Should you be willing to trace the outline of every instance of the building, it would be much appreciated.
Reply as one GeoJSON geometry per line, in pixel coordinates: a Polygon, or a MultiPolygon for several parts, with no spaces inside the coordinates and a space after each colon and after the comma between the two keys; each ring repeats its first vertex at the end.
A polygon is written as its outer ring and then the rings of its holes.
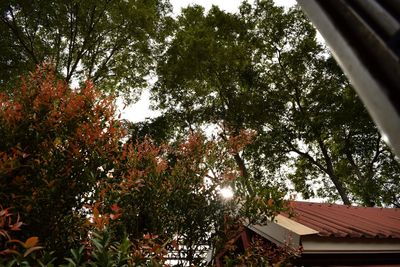
{"type": "MultiPolygon", "coordinates": [[[[291,205],[293,209],[293,216],[282,212],[271,222],[266,225],[246,225],[243,231],[237,238],[236,243],[245,249],[251,246],[251,238],[255,235],[261,237],[278,246],[285,245],[301,250],[301,256],[293,261],[293,265],[299,266],[400,266],[400,209],[361,207],[322,203],[313,203],[293,201],[291,205]]],[[[223,266],[224,251],[216,256],[216,266],[223,266]]]]}

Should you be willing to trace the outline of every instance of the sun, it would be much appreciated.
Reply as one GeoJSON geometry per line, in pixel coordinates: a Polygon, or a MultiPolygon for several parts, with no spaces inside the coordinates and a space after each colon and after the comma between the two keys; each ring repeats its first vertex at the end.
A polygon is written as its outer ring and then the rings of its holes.
{"type": "Polygon", "coordinates": [[[220,194],[223,198],[227,199],[231,199],[234,195],[234,193],[231,187],[225,187],[220,189],[220,194]]]}

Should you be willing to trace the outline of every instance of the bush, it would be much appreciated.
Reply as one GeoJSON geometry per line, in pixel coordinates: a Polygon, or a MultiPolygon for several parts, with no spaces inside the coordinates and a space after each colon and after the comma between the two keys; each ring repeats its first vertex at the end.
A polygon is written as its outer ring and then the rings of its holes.
{"type": "Polygon", "coordinates": [[[176,254],[178,264],[205,265],[204,255],[211,246],[218,249],[229,239],[226,230],[226,217],[233,221],[264,222],[275,215],[283,206],[282,193],[273,188],[263,186],[242,174],[234,159],[255,135],[247,130],[223,140],[209,140],[200,132],[191,133],[181,139],[157,146],[149,137],[125,142],[129,139],[121,121],[116,118],[114,100],[99,93],[89,81],[80,89],[72,90],[63,82],[57,80],[50,66],[45,65],[40,67],[26,79],[10,95],[0,94],[0,134],[3,138],[0,149],[0,204],[20,212],[26,223],[24,230],[15,233],[16,238],[23,241],[3,241],[5,246],[22,246],[16,253],[7,253],[8,258],[2,263],[31,266],[63,263],[65,252],[73,248],[67,260],[68,265],[118,266],[129,265],[157,266],[165,264],[166,258],[176,254]],[[228,185],[236,191],[230,200],[221,198],[219,190],[228,185]],[[46,249],[42,251],[38,248],[38,239],[46,249]]]}
{"type": "Polygon", "coordinates": [[[114,167],[109,160],[119,150],[119,142],[124,133],[120,123],[115,118],[113,99],[100,94],[89,81],[82,89],[72,90],[63,82],[56,79],[50,65],[43,65],[28,76],[10,95],[0,94],[0,135],[2,139],[0,146],[0,203],[5,206],[13,206],[25,218],[26,230],[17,236],[23,239],[35,234],[48,246],[58,252],[65,251],[72,244],[79,244],[79,240],[85,235],[85,231],[81,231],[85,219],[80,212],[84,203],[91,203],[97,183],[106,177],[106,172],[114,167]]]}

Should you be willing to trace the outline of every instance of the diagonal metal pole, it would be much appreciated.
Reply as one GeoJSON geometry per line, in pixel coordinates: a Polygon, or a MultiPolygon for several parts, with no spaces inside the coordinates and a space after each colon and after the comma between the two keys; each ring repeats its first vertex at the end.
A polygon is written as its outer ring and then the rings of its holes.
{"type": "Polygon", "coordinates": [[[391,146],[396,155],[400,158],[400,22],[400,0],[296,0],[326,41],[334,56],[354,87],[380,131],[383,139],[391,146]]]}

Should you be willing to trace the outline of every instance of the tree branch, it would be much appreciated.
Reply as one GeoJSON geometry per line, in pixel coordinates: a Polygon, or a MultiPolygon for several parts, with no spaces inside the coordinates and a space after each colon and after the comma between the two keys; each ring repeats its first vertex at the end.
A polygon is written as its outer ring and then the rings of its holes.
{"type": "Polygon", "coordinates": [[[316,166],[322,171],[326,173],[327,173],[327,169],[315,159],[310,155],[307,153],[300,150],[293,145],[289,140],[285,140],[285,141],[289,147],[292,152],[294,152],[310,161],[310,162],[316,166]]]}
{"type": "Polygon", "coordinates": [[[9,21],[2,16],[1,20],[4,22],[13,33],[16,38],[17,38],[19,42],[25,50],[31,57],[33,61],[34,64],[39,64],[38,60],[33,50],[30,49],[23,39],[23,38],[19,33],[18,29],[18,25],[16,24],[16,20],[15,16],[11,7],[9,5],[8,10],[12,18],[12,24],[14,25],[11,25],[10,21],[9,21]]]}

